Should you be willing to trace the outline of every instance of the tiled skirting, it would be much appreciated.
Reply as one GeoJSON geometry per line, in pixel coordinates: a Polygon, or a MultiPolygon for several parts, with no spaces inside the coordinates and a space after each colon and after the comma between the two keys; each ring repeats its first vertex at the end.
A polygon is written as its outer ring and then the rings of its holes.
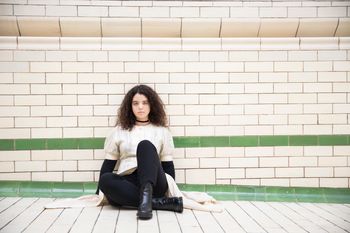
{"type": "MultiPolygon", "coordinates": [[[[316,188],[292,187],[251,186],[223,185],[197,185],[179,184],[179,188],[184,191],[195,191],[206,192],[219,200],[236,200],[259,201],[297,202],[339,203],[350,203],[350,189],[338,188],[316,188]]],[[[0,181],[0,196],[11,197],[49,197],[62,198],[77,197],[83,195],[94,194],[96,190],[97,184],[93,182],[37,182],[15,181],[0,181]]]]}

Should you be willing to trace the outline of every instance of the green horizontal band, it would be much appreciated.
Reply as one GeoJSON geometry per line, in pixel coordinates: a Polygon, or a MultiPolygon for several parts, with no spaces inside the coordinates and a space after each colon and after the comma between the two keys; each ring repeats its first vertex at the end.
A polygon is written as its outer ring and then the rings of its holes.
{"type": "MultiPolygon", "coordinates": [[[[350,189],[344,188],[314,188],[292,187],[253,186],[223,185],[201,185],[179,184],[180,191],[195,191],[206,192],[218,200],[230,200],[234,201],[238,200],[257,201],[299,202],[339,203],[350,203],[350,189]]],[[[61,198],[78,197],[82,195],[94,194],[98,185],[94,182],[46,182],[24,181],[0,181],[0,196],[5,197],[48,197],[61,198]]]]}
{"type": "MultiPolygon", "coordinates": [[[[350,135],[287,135],[289,136],[281,135],[274,136],[189,136],[182,136],[174,137],[174,143],[176,148],[207,147],[250,147],[283,146],[325,146],[346,145],[350,145],[350,135]]],[[[53,139],[0,139],[0,150],[6,151],[21,150],[54,150],[77,149],[103,149],[105,138],[61,138],[53,139]]]]}

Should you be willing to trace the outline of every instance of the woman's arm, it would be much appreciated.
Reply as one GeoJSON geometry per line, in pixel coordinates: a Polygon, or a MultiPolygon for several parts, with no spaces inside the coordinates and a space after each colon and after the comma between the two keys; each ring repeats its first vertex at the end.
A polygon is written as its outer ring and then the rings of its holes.
{"type": "Polygon", "coordinates": [[[175,172],[174,165],[173,161],[162,161],[161,164],[164,171],[166,173],[173,177],[174,181],[175,179],[175,172]]]}
{"type": "Polygon", "coordinates": [[[164,128],[163,135],[163,144],[160,153],[160,158],[162,167],[165,173],[166,173],[173,177],[174,181],[175,179],[175,170],[173,161],[174,145],[173,138],[168,128],[164,128]]]}
{"type": "MultiPolygon", "coordinates": [[[[113,172],[114,169],[117,162],[117,160],[111,160],[105,159],[102,165],[100,171],[100,175],[99,177],[100,179],[103,174],[113,172]]],[[[96,192],[97,195],[99,192],[99,187],[98,185],[96,192]]]]}

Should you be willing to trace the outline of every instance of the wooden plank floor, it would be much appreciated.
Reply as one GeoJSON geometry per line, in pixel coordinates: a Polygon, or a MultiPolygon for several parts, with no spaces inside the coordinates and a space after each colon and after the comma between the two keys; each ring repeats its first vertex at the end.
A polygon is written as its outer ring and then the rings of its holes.
{"type": "Polygon", "coordinates": [[[59,233],[68,232],[101,232],[106,233],[110,232],[127,233],[190,233],[203,232],[214,233],[218,232],[241,233],[247,232],[252,233],[269,232],[283,233],[288,232],[294,233],[305,232],[328,232],[332,233],[343,232],[350,232],[350,204],[331,204],[270,202],[230,201],[220,202],[225,211],[218,213],[212,213],[199,211],[185,210],[182,214],[166,211],[154,211],[154,217],[148,221],[141,221],[136,219],[136,210],[115,208],[111,206],[65,209],[43,209],[44,205],[54,200],[50,198],[27,198],[9,197],[0,199],[0,233],[33,232],[37,233],[44,232],[59,233]]]}

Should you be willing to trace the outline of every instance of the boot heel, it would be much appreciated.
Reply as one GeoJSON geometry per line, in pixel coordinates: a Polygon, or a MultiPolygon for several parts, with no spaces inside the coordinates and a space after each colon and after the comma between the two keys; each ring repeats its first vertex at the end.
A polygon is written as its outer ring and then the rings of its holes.
{"type": "Polygon", "coordinates": [[[142,212],[138,211],[137,216],[139,219],[143,220],[147,220],[152,218],[153,217],[153,213],[151,212],[142,212]]]}

